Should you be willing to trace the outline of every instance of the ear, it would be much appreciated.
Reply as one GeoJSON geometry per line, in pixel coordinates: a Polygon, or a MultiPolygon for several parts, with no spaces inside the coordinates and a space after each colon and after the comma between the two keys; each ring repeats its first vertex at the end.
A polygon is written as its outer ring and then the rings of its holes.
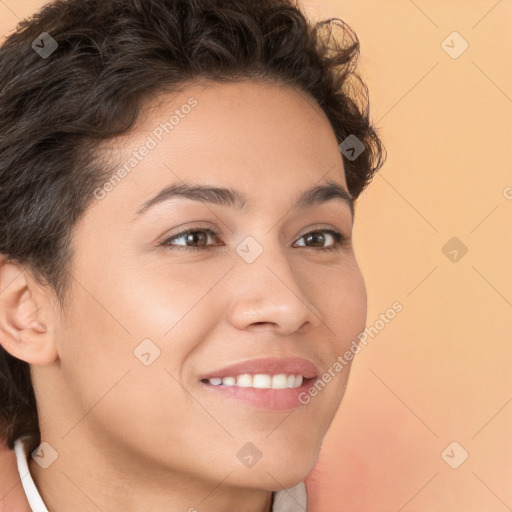
{"type": "Polygon", "coordinates": [[[58,356],[53,335],[52,312],[49,294],[36,281],[29,272],[17,264],[8,260],[4,255],[0,255],[0,343],[7,352],[13,356],[32,365],[45,365],[50,364],[57,360],[58,356]]]}

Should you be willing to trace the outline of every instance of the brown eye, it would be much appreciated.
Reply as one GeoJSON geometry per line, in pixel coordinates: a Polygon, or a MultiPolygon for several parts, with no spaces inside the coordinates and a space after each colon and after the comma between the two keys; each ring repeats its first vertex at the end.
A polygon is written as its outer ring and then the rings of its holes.
{"type": "Polygon", "coordinates": [[[308,234],[304,236],[306,243],[307,244],[311,244],[316,247],[323,247],[325,242],[325,234],[321,232],[313,232],[308,234]]]}
{"type": "Polygon", "coordinates": [[[207,245],[208,239],[208,235],[203,232],[199,231],[193,231],[195,232],[190,232],[185,235],[184,238],[186,241],[186,245],[196,245],[203,246],[207,245]]]}
{"type": "Polygon", "coordinates": [[[164,246],[168,248],[182,250],[197,250],[209,248],[213,245],[220,245],[218,244],[209,244],[209,239],[217,239],[218,233],[212,229],[206,228],[193,228],[174,235],[166,239],[158,245],[164,246]]]}
{"type": "Polygon", "coordinates": [[[342,245],[345,240],[344,236],[340,232],[330,229],[326,229],[322,230],[318,230],[312,231],[302,236],[299,240],[304,240],[304,244],[299,244],[299,246],[309,248],[318,248],[321,250],[334,250],[338,248],[338,246],[342,245]],[[326,247],[326,242],[329,244],[326,247]]]}

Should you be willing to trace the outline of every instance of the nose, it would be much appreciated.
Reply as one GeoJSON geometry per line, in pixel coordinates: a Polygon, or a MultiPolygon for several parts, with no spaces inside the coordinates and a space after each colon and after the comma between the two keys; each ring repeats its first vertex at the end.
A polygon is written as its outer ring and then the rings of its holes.
{"type": "Polygon", "coordinates": [[[235,280],[232,284],[235,288],[230,291],[232,301],[228,316],[231,324],[241,330],[253,330],[257,331],[270,330],[277,334],[287,335],[309,328],[313,328],[322,323],[320,312],[309,300],[307,292],[304,288],[305,280],[301,280],[280,248],[271,252],[267,248],[255,262],[247,263],[240,259],[232,273],[235,280]]]}

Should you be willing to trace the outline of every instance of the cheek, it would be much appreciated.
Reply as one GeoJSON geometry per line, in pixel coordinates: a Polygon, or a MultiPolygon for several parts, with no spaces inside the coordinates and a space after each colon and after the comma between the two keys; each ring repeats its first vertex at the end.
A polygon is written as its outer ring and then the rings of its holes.
{"type": "Polygon", "coordinates": [[[111,386],[129,370],[132,363],[135,338],[130,335],[129,325],[119,313],[115,306],[115,301],[111,302],[96,292],[86,292],[84,288],[78,287],[73,296],[73,309],[69,311],[64,325],[58,336],[60,365],[66,383],[85,409],[96,402],[111,386]]]}
{"type": "Polygon", "coordinates": [[[199,327],[204,317],[196,313],[202,302],[230,267],[219,262],[215,265],[203,263],[195,265],[153,261],[147,265],[135,269],[130,266],[126,267],[116,286],[122,296],[121,313],[128,323],[140,334],[147,333],[148,329],[158,337],[167,336],[184,324],[192,324],[199,327]]]}
{"type": "Polygon", "coordinates": [[[350,335],[350,340],[355,339],[360,332],[364,330],[366,321],[367,311],[367,297],[365,283],[362,275],[358,267],[356,272],[351,273],[344,282],[345,289],[340,301],[341,312],[337,312],[340,319],[340,325],[337,326],[341,334],[345,332],[350,335]]]}
{"type": "Polygon", "coordinates": [[[336,341],[336,347],[338,352],[344,349],[360,332],[364,330],[367,312],[367,297],[364,279],[356,261],[352,260],[342,267],[326,269],[319,283],[315,285],[315,304],[322,315],[322,318],[336,341]]]}
{"type": "Polygon", "coordinates": [[[304,399],[309,400],[317,418],[323,418],[318,423],[323,435],[330,424],[341,401],[347,384],[359,334],[364,331],[367,312],[367,297],[364,279],[355,259],[351,258],[342,265],[327,267],[314,275],[305,272],[301,275],[309,277],[304,283],[308,290],[308,298],[317,310],[324,324],[320,329],[326,334],[322,346],[318,348],[318,357],[324,362],[320,370],[320,383],[311,387],[308,394],[304,399]]]}
{"type": "Polygon", "coordinates": [[[180,380],[180,371],[197,338],[183,332],[186,321],[179,322],[167,336],[163,335],[173,325],[174,307],[183,316],[188,305],[183,297],[168,290],[159,297],[156,288],[150,289],[150,283],[141,276],[120,276],[118,282],[112,273],[102,292],[90,283],[87,294],[84,288],[78,286],[73,295],[73,309],[69,311],[68,321],[59,334],[62,377],[66,383],[67,390],[61,400],[66,413],[64,431],[68,432],[75,424],[74,435],[79,437],[88,427],[127,444],[136,442],[149,452],[153,449],[145,440],[153,439],[155,426],[159,426],[161,436],[169,435],[167,427],[171,423],[183,432],[187,432],[186,413],[192,405],[175,380],[180,380]],[[168,298],[172,296],[178,298],[173,304],[168,298]],[[139,418],[147,418],[145,422],[135,421],[139,418]]]}
{"type": "MultiPolygon", "coordinates": [[[[111,281],[111,287],[116,289],[115,301],[111,302],[130,335],[124,334],[124,346],[118,347],[131,364],[141,365],[136,357],[149,353],[149,359],[156,361],[150,366],[166,369],[177,379],[182,380],[187,361],[191,358],[212,335],[212,330],[219,321],[221,309],[224,304],[219,296],[219,290],[216,285],[231,267],[217,263],[217,265],[206,265],[172,264],[156,260],[135,270],[128,262],[115,281],[111,281]]],[[[147,389],[151,389],[151,383],[148,379],[144,384],[147,389]]]]}

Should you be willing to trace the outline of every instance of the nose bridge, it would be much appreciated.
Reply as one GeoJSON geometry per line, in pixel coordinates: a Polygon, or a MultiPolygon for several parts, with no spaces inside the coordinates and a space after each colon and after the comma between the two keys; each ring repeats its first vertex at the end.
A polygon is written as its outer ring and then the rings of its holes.
{"type": "Polygon", "coordinates": [[[280,288],[288,289],[288,293],[292,293],[298,298],[302,298],[303,293],[296,275],[290,263],[286,252],[275,233],[271,232],[263,237],[259,236],[259,241],[251,236],[246,237],[237,247],[236,251],[241,261],[237,262],[238,271],[252,275],[254,282],[262,285],[266,288],[269,285],[280,283],[280,288]]]}
{"type": "Polygon", "coordinates": [[[301,286],[300,279],[290,263],[289,258],[286,252],[275,233],[271,232],[258,240],[254,237],[248,235],[236,248],[237,256],[234,273],[238,274],[237,285],[239,289],[232,295],[236,298],[232,310],[232,321],[239,329],[255,323],[259,324],[266,323],[273,324],[284,333],[289,333],[299,329],[306,321],[316,325],[318,313],[309,301],[307,293],[301,286]]]}

